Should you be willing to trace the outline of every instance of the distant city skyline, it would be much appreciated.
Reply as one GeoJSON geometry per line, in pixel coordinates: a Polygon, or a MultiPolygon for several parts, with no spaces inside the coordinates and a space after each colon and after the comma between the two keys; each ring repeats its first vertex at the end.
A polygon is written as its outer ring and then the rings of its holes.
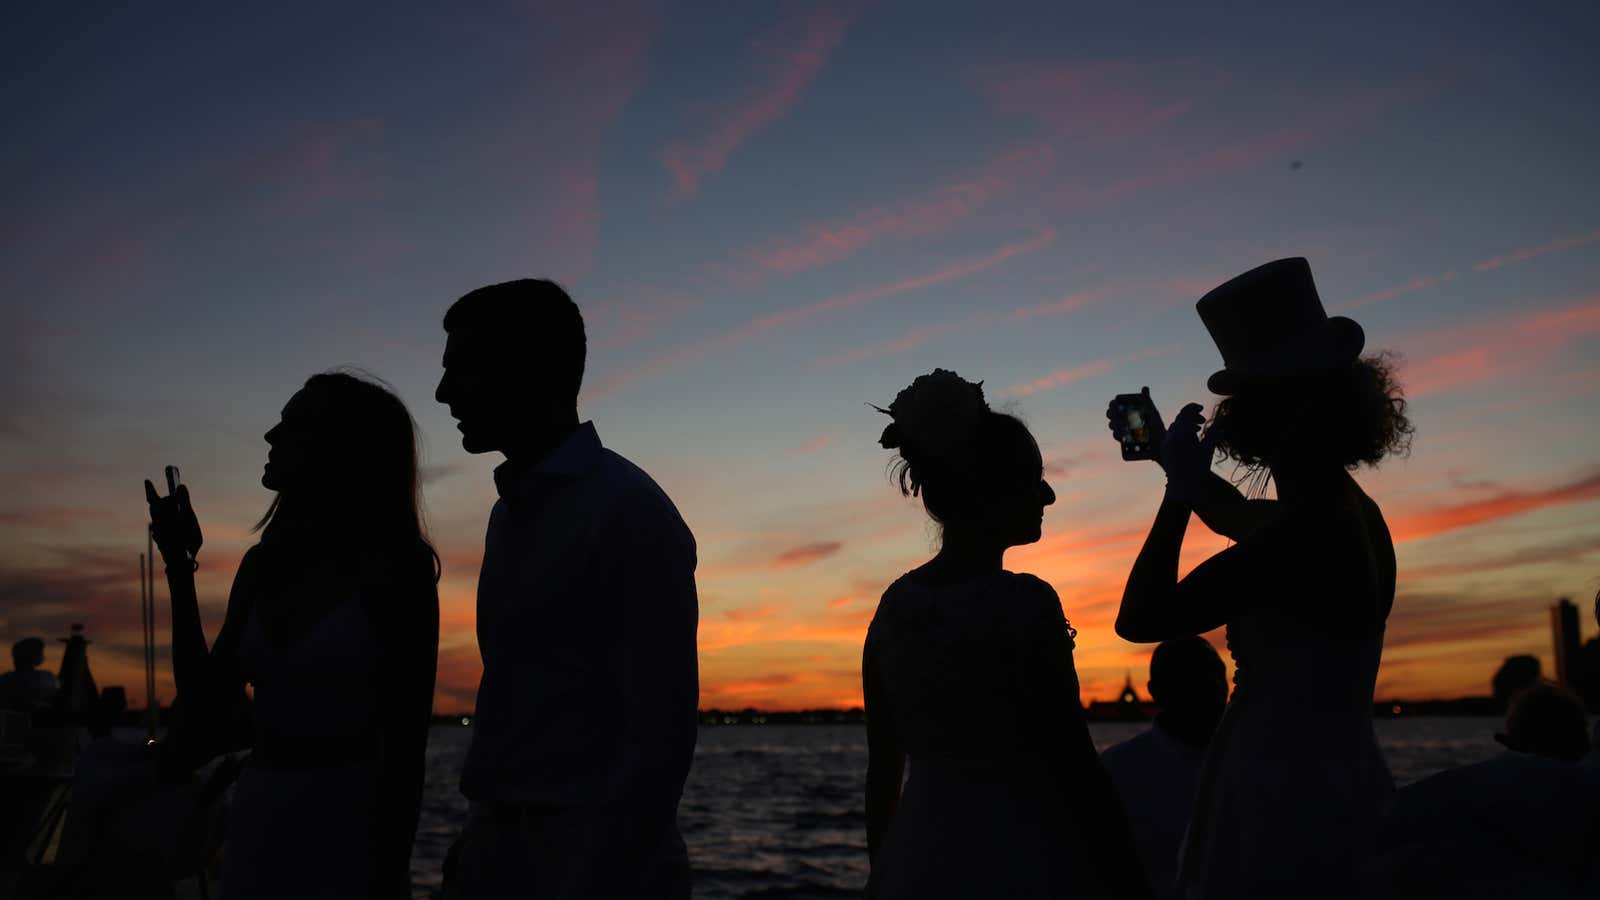
{"type": "MultiPolygon", "coordinates": [[[[1198,400],[1219,360],[1192,306],[1208,287],[1276,256],[1308,256],[1327,308],[1362,322],[1370,350],[1396,351],[1418,431],[1411,457],[1356,476],[1384,509],[1397,544],[1401,578],[1377,689],[1380,698],[1482,695],[1502,658],[1532,653],[1552,672],[1549,607],[1560,596],[1578,600],[1581,636],[1595,634],[1588,606],[1600,583],[1600,186],[1595,9],[1581,4],[1527,12],[1491,3],[1269,6],[1233,17],[1186,5],[1078,11],[1057,4],[755,3],[718,9],[645,3],[506,4],[460,11],[401,4],[370,11],[197,9],[165,19],[146,8],[32,7],[14,12],[2,41],[13,76],[0,84],[15,132],[0,170],[6,407],[0,419],[0,639],[54,638],[85,622],[97,677],[143,704],[137,556],[145,547],[141,481],[180,466],[206,531],[198,582],[209,634],[220,626],[230,578],[270,497],[259,485],[266,429],[309,374],[355,364],[392,383],[421,426],[430,528],[444,562],[438,710],[470,710],[478,676],[473,595],[498,456],[467,456],[433,395],[449,302],[483,283],[540,275],[566,283],[588,319],[590,356],[580,412],[671,493],[699,539],[701,706],[782,710],[860,705],[860,644],[881,590],[932,552],[935,529],[889,485],[876,412],[917,375],[941,366],[983,383],[992,403],[1019,412],[1038,436],[1056,494],[1040,543],[1011,551],[1006,564],[1053,583],[1075,628],[1084,700],[1115,698],[1127,671],[1142,686],[1149,652],[1111,633],[1122,583],[1161,495],[1160,472],[1121,461],[1101,415],[1111,395],[1148,385],[1164,414],[1198,400]]],[[[161,698],[171,700],[166,589],[158,578],[161,698]]],[[[1225,544],[1196,525],[1183,558],[1187,568],[1225,544]]]]}

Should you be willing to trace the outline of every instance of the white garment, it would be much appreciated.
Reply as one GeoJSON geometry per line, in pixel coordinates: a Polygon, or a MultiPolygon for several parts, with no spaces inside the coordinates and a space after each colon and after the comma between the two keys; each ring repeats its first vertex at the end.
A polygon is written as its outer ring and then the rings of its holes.
{"type": "MultiPolygon", "coordinates": [[[[641,469],[601,445],[592,423],[586,423],[532,467],[506,462],[494,472],[500,496],[491,512],[478,590],[477,633],[484,666],[461,790],[480,806],[544,809],[543,816],[568,817],[576,807],[596,826],[594,839],[569,862],[575,869],[640,868],[660,855],[683,856],[675,824],[676,808],[693,754],[698,722],[696,555],[694,537],[665,493],[641,469]]],[[[478,844],[530,859],[538,855],[502,834],[478,844]]],[[[519,825],[515,833],[537,833],[519,825]]]]}
{"type": "Polygon", "coordinates": [[[1227,625],[1228,645],[1236,664],[1235,690],[1206,757],[1181,867],[1182,896],[1207,900],[1254,900],[1258,898],[1359,896],[1349,882],[1372,850],[1378,822],[1393,800],[1393,781],[1372,727],[1371,708],[1383,637],[1382,629],[1364,636],[1332,636],[1274,607],[1262,605],[1227,625]]]}
{"type": "Polygon", "coordinates": [[[1175,898],[1179,851],[1191,814],[1205,750],[1192,748],[1175,739],[1158,724],[1152,724],[1150,728],[1128,740],[1108,748],[1101,757],[1123,803],[1149,880],[1156,898],[1175,898]]]}
{"type": "Polygon", "coordinates": [[[882,900],[997,897],[1013,900],[1102,897],[1103,888],[1061,792],[1047,754],[1056,750],[1039,739],[1040,698],[1070,691],[1076,703],[1076,684],[1037,684],[1039,657],[1069,640],[1059,601],[1051,587],[1034,576],[1005,572],[945,588],[929,588],[903,576],[885,592],[868,632],[868,651],[875,660],[887,706],[870,712],[888,718],[897,743],[909,759],[909,773],[885,841],[872,866],[882,900]]]}

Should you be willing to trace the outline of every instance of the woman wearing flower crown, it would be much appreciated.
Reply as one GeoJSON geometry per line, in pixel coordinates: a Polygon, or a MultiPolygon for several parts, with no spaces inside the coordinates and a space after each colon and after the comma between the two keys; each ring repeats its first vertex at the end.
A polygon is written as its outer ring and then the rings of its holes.
{"type": "MultiPolygon", "coordinates": [[[[1294,257],[1258,267],[1209,292],[1197,307],[1226,364],[1207,383],[1223,396],[1202,439],[1200,405],[1186,405],[1160,442],[1167,492],[1128,579],[1115,628],[1128,641],[1155,642],[1226,626],[1237,686],[1205,761],[1181,866],[1182,897],[1226,900],[1366,897],[1354,879],[1393,791],[1392,779],[1373,732],[1371,710],[1386,621],[1395,593],[1396,555],[1381,512],[1349,473],[1407,448],[1412,427],[1386,357],[1362,357],[1363,331],[1353,320],[1325,315],[1305,259],[1294,257]],[[1179,554],[1191,512],[1235,543],[1178,579],[1179,554]],[[1276,486],[1276,500],[1248,499],[1210,470],[1214,448],[1276,486]]],[[[1126,427],[1108,410],[1119,439],[1126,427]]]]}
{"type": "Polygon", "coordinates": [[[871,874],[868,894],[877,898],[1065,898],[1148,897],[1148,891],[1123,811],[1088,735],[1072,659],[1073,635],[1054,590],[1039,578],[1003,569],[1005,550],[1039,540],[1044,509],[1056,499],[1043,477],[1040,450],[1026,427],[1017,418],[989,410],[980,388],[943,369],[918,378],[884,412],[893,418],[880,443],[899,452],[898,481],[902,494],[918,496],[943,533],[940,550],[930,561],[900,577],[884,594],[864,642],[863,673],[869,736],[867,807],[871,874]]]}

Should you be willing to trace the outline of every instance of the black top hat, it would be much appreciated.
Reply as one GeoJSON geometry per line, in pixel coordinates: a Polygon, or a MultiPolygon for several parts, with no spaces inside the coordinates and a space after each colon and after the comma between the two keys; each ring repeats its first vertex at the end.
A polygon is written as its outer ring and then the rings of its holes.
{"type": "Polygon", "coordinates": [[[1244,381],[1262,378],[1316,374],[1335,370],[1356,360],[1365,344],[1362,327],[1348,317],[1328,317],[1319,298],[1307,259],[1296,257],[1273,261],[1241,274],[1208,292],[1197,302],[1197,311],[1222,355],[1225,368],[1211,375],[1206,384],[1214,394],[1233,394],[1244,381]]]}

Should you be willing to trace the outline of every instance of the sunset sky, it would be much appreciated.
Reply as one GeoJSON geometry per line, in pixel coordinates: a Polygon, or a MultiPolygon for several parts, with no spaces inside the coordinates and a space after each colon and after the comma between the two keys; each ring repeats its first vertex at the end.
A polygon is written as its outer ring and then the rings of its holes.
{"type": "MultiPolygon", "coordinates": [[[[591,353],[580,413],[672,495],[700,541],[702,707],[858,705],[860,643],[880,592],[936,545],[924,513],[890,486],[877,405],[936,365],[984,382],[992,403],[1021,413],[1039,438],[1059,501],[1046,515],[1044,540],[1006,559],[1054,584],[1075,627],[1085,698],[1113,696],[1129,672],[1142,692],[1148,651],[1111,633],[1117,599],[1163,484],[1152,465],[1123,463],[1103,424],[1107,399],[1147,384],[1168,416],[1204,392],[1218,361],[1193,302],[1225,278],[1278,256],[1308,256],[1327,307],[1362,322],[1371,348],[1398,352],[1417,430],[1413,455],[1357,477],[1383,508],[1396,538],[1402,575],[1377,693],[1383,698],[1483,694],[1503,656],[1535,652],[1552,672],[1548,605],[1569,595],[1587,610],[1600,583],[1600,65],[1595,4],[1421,4],[1271,4],[1233,20],[1182,6],[914,3],[479,4],[473,14],[424,3],[371,10],[198,7],[180,15],[137,4],[35,4],[7,15],[0,207],[4,404],[0,424],[0,643],[86,624],[100,684],[126,684],[142,705],[137,557],[145,545],[141,480],[180,465],[206,530],[199,587],[213,633],[235,566],[270,495],[259,485],[265,431],[306,376],[355,364],[393,383],[425,434],[428,520],[445,565],[438,711],[470,710],[479,671],[473,601],[496,456],[467,456],[433,394],[448,303],[476,286],[523,276],[553,276],[569,287],[588,320],[591,353]]],[[[1223,545],[1202,528],[1192,531],[1187,565],[1223,545]]],[[[161,698],[172,699],[162,584],[161,698]]]]}

